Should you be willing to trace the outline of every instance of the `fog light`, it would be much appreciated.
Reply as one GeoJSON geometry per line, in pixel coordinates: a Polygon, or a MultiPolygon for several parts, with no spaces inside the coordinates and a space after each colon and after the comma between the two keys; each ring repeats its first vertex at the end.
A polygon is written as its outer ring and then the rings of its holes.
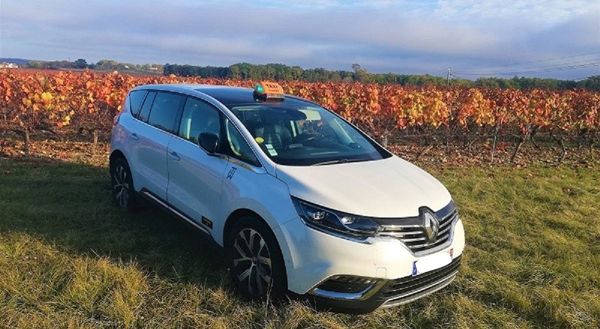
{"type": "Polygon", "coordinates": [[[318,286],[318,289],[332,292],[345,293],[357,293],[364,292],[376,284],[380,280],[373,278],[361,277],[355,276],[341,275],[337,275],[331,277],[327,280],[318,286]]]}

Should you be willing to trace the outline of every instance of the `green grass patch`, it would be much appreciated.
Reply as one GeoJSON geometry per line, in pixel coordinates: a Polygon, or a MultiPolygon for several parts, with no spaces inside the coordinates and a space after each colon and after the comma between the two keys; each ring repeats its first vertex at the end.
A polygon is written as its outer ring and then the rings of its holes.
{"type": "Polygon", "coordinates": [[[0,326],[36,328],[79,327],[102,328],[108,327],[305,328],[380,328],[384,327],[479,328],[522,327],[527,328],[566,327],[593,328],[600,326],[600,174],[596,169],[574,168],[430,168],[430,172],[443,181],[453,194],[465,225],[467,240],[463,266],[456,281],[444,290],[408,305],[359,316],[316,311],[301,301],[293,301],[283,306],[249,303],[237,296],[227,278],[227,270],[217,252],[190,230],[152,208],[132,214],[115,209],[110,200],[109,175],[105,167],[54,161],[0,159],[0,326]]]}

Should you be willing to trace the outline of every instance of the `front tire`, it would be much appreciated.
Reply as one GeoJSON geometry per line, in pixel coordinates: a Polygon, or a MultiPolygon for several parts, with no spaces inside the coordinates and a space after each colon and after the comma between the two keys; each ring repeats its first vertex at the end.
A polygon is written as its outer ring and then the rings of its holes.
{"type": "Polygon", "coordinates": [[[248,216],[242,218],[235,223],[227,241],[226,248],[229,259],[230,275],[236,287],[245,298],[259,300],[275,299],[283,295],[287,289],[287,284],[284,260],[276,239],[269,226],[260,218],[253,216],[248,216]]]}
{"type": "Polygon", "coordinates": [[[138,205],[133,184],[133,181],[130,169],[126,160],[122,158],[117,158],[111,165],[111,180],[113,200],[118,207],[123,209],[136,210],[138,205]]]}

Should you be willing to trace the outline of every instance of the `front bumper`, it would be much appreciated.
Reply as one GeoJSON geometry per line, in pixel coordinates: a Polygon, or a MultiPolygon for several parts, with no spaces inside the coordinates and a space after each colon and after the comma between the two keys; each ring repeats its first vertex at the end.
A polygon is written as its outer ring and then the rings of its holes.
{"type": "Polygon", "coordinates": [[[415,276],[411,276],[392,280],[382,280],[380,285],[374,287],[368,294],[368,298],[364,299],[338,299],[333,296],[323,295],[316,295],[312,292],[312,296],[318,306],[349,311],[357,313],[367,313],[379,308],[384,308],[397,306],[411,302],[435,292],[447,286],[456,278],[461,262],[461,257],[459,256],[449,264],[436,270],[415,276]]]}
{"type": "Polygon", "coordinates": [[[464,230],[462,222],[458,218],[453,224],[451,243],[433,254],[451,253],[452,257],[451,263],[431,271],[413,276],[413,263],[430,255],[417,256],[398,239],[390,237],[381,237],[371,238],[366,242],[358,242],[338,237],[309,228],[299,218],[276,228],[275,233],[280,242],[286,265],[289,289],[295,293],[312,295],[320,304],[362,312],[368,312],[380,307],[386,307],[404,304],[432,293],[448,285],[456,276],[460,263],[460,257],[464,248],[464,230]],[[346,291],[321,289],[328,281],[337,277],[346,277],[349,282],[357,283],[346,291]],[[373,284],[365,284],[367,280],[373,284]]]}

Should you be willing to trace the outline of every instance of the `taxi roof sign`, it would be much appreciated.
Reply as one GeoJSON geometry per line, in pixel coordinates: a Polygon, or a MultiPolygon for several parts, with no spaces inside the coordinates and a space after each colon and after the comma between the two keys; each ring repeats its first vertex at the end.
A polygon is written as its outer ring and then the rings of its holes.
{"type": "Polygon", "coordinates": [[[273,99],[283,99],[285,98],[284,94],[283,89],[278,83],[266,81],[262,81],[255,85],[254,92],[255,97],[266,100],[273,99]]]}

